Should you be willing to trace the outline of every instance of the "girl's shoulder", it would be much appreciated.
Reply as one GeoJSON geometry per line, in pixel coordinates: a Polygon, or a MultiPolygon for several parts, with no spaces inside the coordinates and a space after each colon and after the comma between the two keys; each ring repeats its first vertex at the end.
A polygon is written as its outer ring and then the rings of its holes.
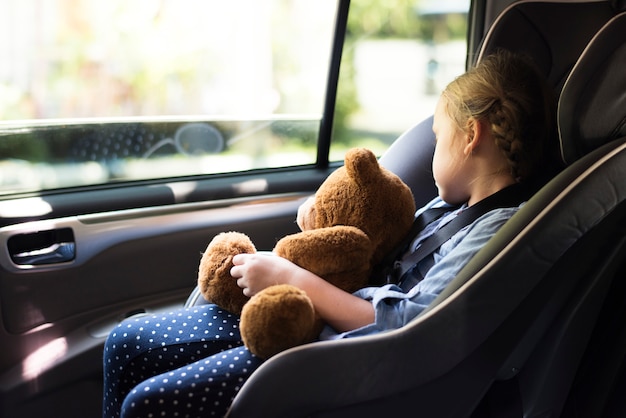
{"type": "Polygon", "coordinates": [[[517,206],[498,208],[493,209],[485,213],[478,218],[470,225],[470,229],[486,230],[494,233],[511,218],[515,215],[524,204],[526,202],[523,202],[517,206]]]}

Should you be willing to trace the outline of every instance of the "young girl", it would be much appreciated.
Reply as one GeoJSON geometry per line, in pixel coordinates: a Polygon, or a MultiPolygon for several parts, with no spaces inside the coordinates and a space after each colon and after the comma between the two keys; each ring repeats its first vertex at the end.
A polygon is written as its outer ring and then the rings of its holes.
{"type": "MultiPolygon", "coordinates": [[[[504,51],[486,58],[474,68],[450,83],[443,92],[435,110],[433,128],[437,140],[432,168],[439,196],[417,213],[433,207],[459,205],[426,226],[413,241],[407,251],[415,251],[422,242],[465,209],[513,184],[534,182],[546,175],[546,167],[554,167],[551,147],[556,146],[552,92],[534,67],[523,58],[504,51]]],[[[223,416],[245,380],[262,362],[243,346],[238,331],[239,318],[210,304],[180,310],[166,314],[127,319],[111,332],[104,348],[104,417],[223,416]]],[[[327,324],[319,339],[344,338],[365,335],[401,327],[417,316],[445,287],[472,257],[520,207],[516,206],[491,210],[456,233],[432,254],[416,264],[395,284],[363,289],[352,294],[340,290],[319,277],[280,257],[257,254],[242,254],[235,257],[231,274],[245,295],[252,296],[270,285],[288,283],[303,289],[313,301],[316,310],[327,324]]],[[[298,213],[308,209],[305,203],[298,213]]]]}

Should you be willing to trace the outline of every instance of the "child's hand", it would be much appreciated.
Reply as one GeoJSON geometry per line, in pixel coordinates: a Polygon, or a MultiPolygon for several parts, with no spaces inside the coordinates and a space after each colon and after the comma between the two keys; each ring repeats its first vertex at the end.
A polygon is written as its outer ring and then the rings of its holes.
{"type": "Polygon", "coordinates": [[[243,294],[249,297],[253,296],[267,287],[278,284],[286,284],[295,271],[299,270],[300,268],[286,259],[270,254],[254,253],[256,254],[239,254],[233,257],[233,263],[234,265],[231,269],[231,276],[237,280],[237,285],[243,289],[243,294]]]}
{"type": "Polygon", "coordinates": [[[259,253],[253,254],[239,254],[233,257],[234,265],[231,269],[231,274],[237,281],[237,285],[243,289],[244,295],[251,297],[270,286],[278,284],[289,284],[304,290],[313,303],[316,311],[322,319],[338,331],[342,332],[358,328],[373,322],[375,317],[373,305],[370,301],[362,299],[338,288],[310,272],[298,266],[285,258],[274,255],[259,253]]]}

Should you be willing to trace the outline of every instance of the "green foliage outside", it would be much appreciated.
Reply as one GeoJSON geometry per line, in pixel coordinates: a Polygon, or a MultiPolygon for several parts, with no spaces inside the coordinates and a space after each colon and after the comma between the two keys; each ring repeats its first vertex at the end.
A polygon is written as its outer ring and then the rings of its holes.
{"type": "Polygon", "coordinates": [[[351,3],[340,73],[335,113],[333,144],[345,148],[366,142],[375,142],[377,138],[364,138],[361,134],[351,131],[348,122],[351,114],[358,110],[357,91],[354,80],[354,45],[362,39],[410,39],[421,40],[426,43],[439,43],[451,40],[466,38],[466,17],[461,14],[434,15],[420,16],[419,11],[420,2],[413,0],[363,0],[351,3]]]}

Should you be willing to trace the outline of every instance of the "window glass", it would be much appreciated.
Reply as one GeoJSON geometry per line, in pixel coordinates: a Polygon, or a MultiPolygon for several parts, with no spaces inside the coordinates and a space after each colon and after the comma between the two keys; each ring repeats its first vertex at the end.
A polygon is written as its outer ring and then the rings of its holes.
{"type": "Polygon", "coordinates": [[[359,145],[369,147],[380,155],[401,133],[432,114],[441,91],[452,79],[465,71],[467,19],[470,0],[358,0],[351,2],[347,31],[342,59],[335,116],[333,141],[331,145],[331,160],[341,160],[347,148],[359,145]]]}
{"type": "Polygon", "coordinates": [[[133,180],[225,172],[314,163],[319,126],[323,107],[337,6],[337,1],[279,0],[1,0],[0,11],[0,196],[14,193],[133,180]]]}

